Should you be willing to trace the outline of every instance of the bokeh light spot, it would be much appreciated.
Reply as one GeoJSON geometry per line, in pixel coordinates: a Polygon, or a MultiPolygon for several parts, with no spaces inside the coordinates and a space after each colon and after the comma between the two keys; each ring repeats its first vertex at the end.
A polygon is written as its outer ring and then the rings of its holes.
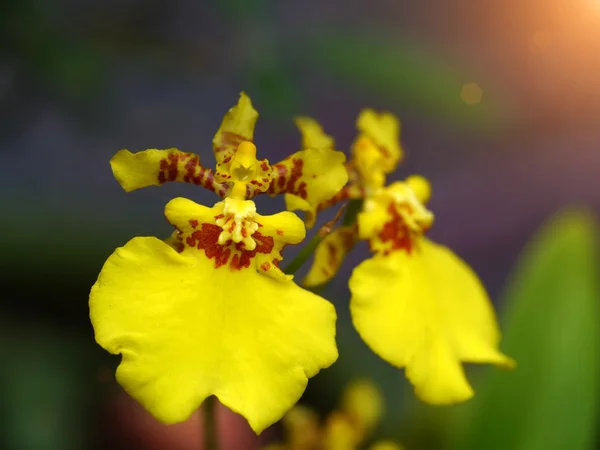
{"type": "Polygon", "coordinates": [[[463,85],[461,92],[461,99],[468,105],[474,105],[479,103],[482,101],[483,91],[481,87],[475,82],[471,82],[463,85]]]}

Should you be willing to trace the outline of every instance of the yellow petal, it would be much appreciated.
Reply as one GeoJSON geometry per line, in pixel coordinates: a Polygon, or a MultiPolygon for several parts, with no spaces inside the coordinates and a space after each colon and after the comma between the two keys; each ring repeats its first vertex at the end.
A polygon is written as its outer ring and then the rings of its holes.
{"type": "MultiPolygon", "coordinates": [[[[279,268],[279,263],[282,259],[281,253],[286,245],[299,243],[304,239],[306,231],[303,222],[292,212],[283,212],[269,216],[263,216],[256,213],[251,220],[257,223],[258,227],[254,233],[248,232],[249,236],[255,241],[256,247],[250,250],[245,249],[243,245],[231,242],[227,245],[220,245],[218,241],[223,229],[215,223],[223,216],[225,202],[218,202],[211,209],[184,198],[177,198],[170,201],[165,208],[165,215],[168,221],[179,231],[178,238],[184,247],[183,253],[191,252],[201,254],[208,258],[213,260],[216,268],[222,268],[227,271],[243,271],[249,269],[260,272],[275,278],[283,280],[292,280],[292,275],[285,275],[279,268]]],[[[243,202],[253,204],[252,200],[243,202]]]]}
{"type": "Polygon", "coordinates": [[[467,265],[448,249],[421,237],[412,252],[396,251],[386,256],[378,255],[360,264],[354,271],[349,284],[352,295],[350,306],[354,325],[361,336],[374,352],[393,365],[406,368],[406,374],[415,387],[416,394],[424,401],[435,404],[455,403],[469,399],[473,394],[460,362],[491,363],[510,368],[515,362],[498,351],[500,336],[492,306],[484,289],[474,272],[467,265]]]}
{"type": "Polygon", "coordinates": [[[233,156],[239,144],[245,141],[253,142],[253,136],[255,124],[258,118],[258,113],[253,107],[250,98],[242,91],[238,103],[227,112],[218,130],[213,139],[213,153],[218,164],[222,162],[227,156],[233,156]]]}
{"type": "Polygon", "coordinates": [[[318,286],[327,282],[336,274],[349,251],[353,248],[356,242],[356,229],[352,226],[343,226],[335,229],[321,240],[315,252],[314,261],[306,277],[303,281],[304,286],[318,286]]]}
{"type": "Polygon", "coordinates": [[[297,117],[295,122],[301,133],[302,137],[302,149],[333,149],[335,141],[332,137],[326,134],[320,124],[315,120],[309,117],[297,117]]]}
{"type": "Polygon", "coordinates": [[[261,450],[295,450],[289,448],[285,445],[280,443],[271,443],[266,446],[261,448],[261,450]]]}
{"type": "Polygon", "coordinates": [[[315,225],[318,209],[318,205],[312,205],[307,201],[295,195],[289,194],[285,194],[284,197],[286,208],[289,211],[302,211],[305,213],[304,217],[304,221],[307,228],[311,228],[315,225]]]}
{"type": "Polygon", "coordinates": [[[362,439],[361,431],[357,429],[353,423],[351,418],[339,411],[335,411],[329,415],[326,422],[323,440],[323,447],[328,450],[355,450],[362,439]]]}
{"type": "Polygon", "coordinates": [[[232,270],[216,267],[214,258],[206,257],[203,252],[186,250],[181,253],[154,237],[139,237],[133,239],[108,258],[90,295],[90,314],[97,342],[109,352],[123,355],[117,373],[118,382],[157,419],[167,424],[185,421],[209,395],[216,395],[223,404],[246,418],[257,433],[278,420],[297,402],[305,389],[308,379],[333,363],[337,357],[335,342],[335,311],[330,303],[288,281],[281,281],[252,270],[232,270]]]}
{"type": "Polygon", "coordinates": [[[297,405],[286,414],[282,420],[288,445],[293,450],[311,450],[318,447],[320,437],[319,420],[318,416],[315,411],[305,406],[297,405]]]}
{"type": "Polygon", "coordinates": [[[388,173],[393,171],[403,156],[403,152],[399,142],[400,128],[400,124],[397,118],[393,114],[384,112],[379,114],[371,109],[364,109],[359,115],[357,119],[357,128],[361,134],[371,139],[380,150],[382,154],[384,162],[384,171],[388,173]]]}
{"type": "Polygon", "coordinates": [[[344,165],[346,156],[341,152],[328,149],[309,149],[297,152],[280,162],[273,165],[273,178],[268,193],[272,195],[283,194],[292,194],[305,202],[299,204],[298,200],[290,205],[290,199],[286,200],[290,206],[307,211],[312,210],[316,211],[318,205],[336,196],[348,182],[348,174],[344,165]]]}
{"type": "Polygon", "coordinates": [[[383,441],[378,441],[374,443],[370,446],[368,450],[404,450],[402,449],[404,448],[392,441],[385,440],[383,441]]]}
{"type": "Polygon", "coordinates": [[[165,150],[152,149],[139,152],[134,154],[124,149],[116,153],[112,158],[110,163],[115,177],[124,190],[128,192],[148,186],[161,185],[166,182],[178,181],[191,183],[202,186],[223,197],[226,192],[226,187],[222,184],[215,181],[212,170],[202,167],[199,156],[192,153],[185,153],[173,148],[165,150]]]}
{"type": "Polygon", "coordinates": [[[345,389],[342,400],[342,410],[347,414],[353,418],[354,422],[367,432],[371,430],[379,421],[383,413],[383,397],[380,391],[374,383],[367,379],[356,379],[345,389]]]}

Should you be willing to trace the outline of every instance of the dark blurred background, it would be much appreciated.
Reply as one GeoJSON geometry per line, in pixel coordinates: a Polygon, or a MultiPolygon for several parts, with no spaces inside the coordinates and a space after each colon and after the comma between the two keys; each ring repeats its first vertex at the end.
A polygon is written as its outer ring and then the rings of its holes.
{"type": "MultiPolygon", "coordinates": [[[[2,352],[0,378],[0,449],[198,448],[196,431],[182,427],[176,434],[189,436],[177,443],[123,395],[112,377],[119,358],[111,358],[94,343],[87,307],[87,294],[108,254],[134,236],[171,234],[161,209],[168,200],[180,194],[211,205],[217,198],[192,186],[172,185],[126,194],[112,177],[108,161],[118,149],[176,148],[199,153],[205,165],[212,166],[211,139],[227,109],[234,105],[241,90],[247,91],[261,115],[255,133],[260,155],[274,162],[299,149],[300,140],[291,118],[300,114],[316,117],[336,139],[338,149],[347,151],[355,134],[354,120],[362,107],[390,110],[401,118],[406,160],[394,176],[396,180],[418,172],[431,179],[436,223],[430,236],[454,249],[477,270],[501,311],[505,283],[523,247],[543,221],[564,207],[579,206],[597,212],[600,208],[600,1],[596,0],[395,0],[324,0],[316,3],[282,0],[104,0],[3,0],[0,4],[0,213],[1,259],[0,348],[2,352]]],[[[325,413],[333,407],[346,381],[357,375],[368,375],[384,388],[389,405],[385,432],[404,440],[407,448],[444,448],[435,413],[416,405],[401,373],[374,357],[350,327],[347,282],[351,269],[368,254],[364,247],[354,252],[325,294],[339,309],[340,362],[310,383],[306,401],[325,413]]],[[[283,200],[260,199],[259,206],[270,212],[282,208],[283,200]]]]}

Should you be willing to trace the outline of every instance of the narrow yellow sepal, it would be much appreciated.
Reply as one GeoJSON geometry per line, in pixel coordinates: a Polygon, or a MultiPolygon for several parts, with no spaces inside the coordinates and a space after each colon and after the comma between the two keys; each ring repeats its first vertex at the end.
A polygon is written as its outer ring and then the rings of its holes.
{"type": "Polygon", "coordinates": [[[302,149],[334,149],[335,142],[333,138],[325,133],[321,125],[315,120],[309,117],[297,117],[295,122],[302,136],[302,149]]]}
{"type": "Polygon", "coordinates": [[[245,141],[253,142],[254,131],[255,125],[258,118],[258,113],[254,108],[250,99],[244,92],[242,92],[237,104],[226,113],[218,130],[213,139],[213,152],[217,163],[221,163],[222,160],[229,156],[233,155],[240,144],[245,141]]]}
{"type": "Polygon", "coordinates": [[[400,122],[393,114],[385,112],[379,113],[371,109],[364,109],[358,116],[356,125],[360,134],[365,136],[372,140],[377,147],[381,150],[382,156],[382,168],[386,174],[393,171],[401,160],[403,156],[403,151],[399,141],[400,131],[400,122]]]}
{"type": "Polygon", "coordinates": [[[335,229],[321,240],[315,252],[314,260],[308,273],[303,282],[304,285],[309,287],[318,286],[324,284],[330,280],[336,275],[346,256],[354,246],[357,238],[356,233],[356,227],[344,226],[335,229]]]}

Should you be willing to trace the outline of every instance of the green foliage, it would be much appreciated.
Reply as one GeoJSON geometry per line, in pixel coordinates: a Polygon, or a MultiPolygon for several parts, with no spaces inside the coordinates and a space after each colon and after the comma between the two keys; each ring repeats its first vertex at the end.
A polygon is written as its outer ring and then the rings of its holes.
{"type": "Polygon", "coordinates": [[[592,219],[582,212],[565,212],[548,223],[528,247],[514,276],[507,295],[503,350],[518,361],[518,368],[512,373],[494,372],[478,391],[478,395],[468,406],[469,419],[466,424],[465,431],[456,448],[462,450],[565,450],[593,449],[600,391],[600,309],[598,231],[592,219]]]}

